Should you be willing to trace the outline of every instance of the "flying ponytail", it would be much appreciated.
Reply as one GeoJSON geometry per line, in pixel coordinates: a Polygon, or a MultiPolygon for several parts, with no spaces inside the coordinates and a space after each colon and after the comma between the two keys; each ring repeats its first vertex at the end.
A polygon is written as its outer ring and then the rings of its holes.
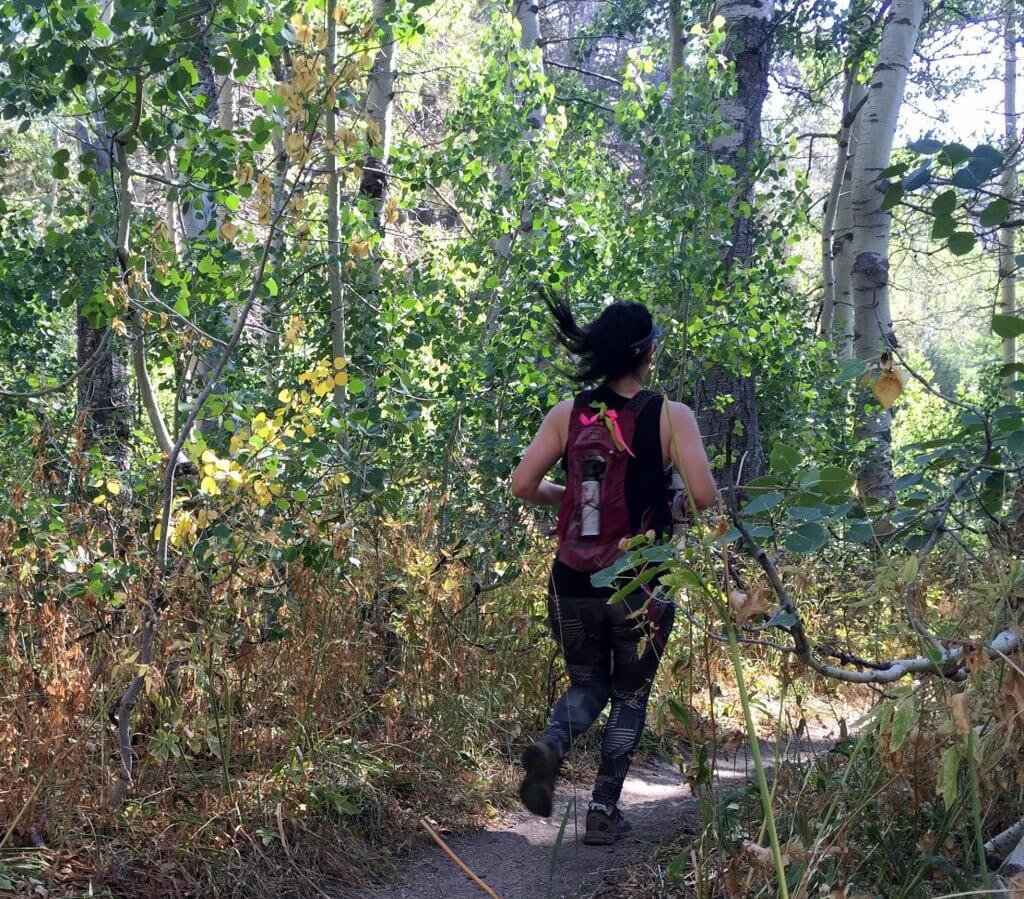
{"type": "Polygon", "coordinates": [[[616,302],[605,308],[597,319],[585,326],[579,326],[566,300],[547,297],[546,302],[553,317],[557,340],[579,359],[580,365],[574,377],[579,382],[597,382],[614,380],[636,371],[660,333],[650,313],[643,304],[634,302],[616,302]]]}

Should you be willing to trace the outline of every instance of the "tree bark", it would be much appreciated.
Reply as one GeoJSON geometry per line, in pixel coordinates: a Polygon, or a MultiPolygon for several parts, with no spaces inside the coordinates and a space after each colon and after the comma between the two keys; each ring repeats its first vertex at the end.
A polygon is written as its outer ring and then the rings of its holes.
{"type": "MultiPolygon", "coordinates": [[[[852,275],[853,253],[853,220],[852,197],[853,170],[860,138],[859,112],[846,130],[846,156],[841,187],[837,200],[832,245],[832,263],[834,282],[834,307],[832,319],[832,335],[835,341],[837,356],[841,359],[853,358],[854,336],[854,309],[852,275]]],[[[861,108],[867,92],[867,87],[855,79],[851,87],[850,114],[861,108]]]]}
{"type": "MultiPolygon", "coordinates": [[[[76,320],[77,360],[80,372],[77,383],[77,409],[82,421],[85,446],[98,446],[112,460],[118,469],[124,470],[129,464],[132,403],[128,388],[128,372],[124,342],[113,330],[108,322],[97,323],[84,314],[82,298],[78,299],[76,320]]],[[[91,166],[101,183],[111,178],[114,153],[120,149],[115,145],[102,114],[95,115],[94,135],[82,121],[78,121],[76,128],[81,155],[91,154],[91,166]]],[[[118,233],[122,226],[118,215],[118,233]]]]}
{"type": "MultiPolygon", "coordinates": [[[[1007,0],[1004,28],[1004,110],[1006,151],[1010,160],[1002,174],[1001,194],[1012,206],[1017,191],[1017,167],[1015,161],[1018,147],[1016,90],[1017,72],[1017,0],[1007,0]]],[[[1000,312],[1005,315],[1016,315],[1017,309],[1015,263],[1015,227],[1004,227],[999,230],[998,272],[1000,287],[1000,312]]],[[[1016,342],[1014,337],[1003,337],[1001,343],[1003,365],[1010,365],[1016,362],[1016,342]]],[[[1009,385],[1018,377],[1012,371],[1007,374],[1005,392],[1008,400],[1014,400],[1015,392],[1009,385]]]]}
{"type": "Polygon", "coordinates": [[[374,19],[380,39],[380,45],[369,75],[367,95],[365,104],[367,117],[373,130],[369,153],[366,158],[360,181],[360,194],[373,200],[377,203],[378,216],[386,201],[387,187],[387,170],[392,140],[392,123],[397,51],[392,19],[395,13],[395,0],[373,0],[374,19]]]}
{"type": "MultiPolygon", "coordinates": [[[[327,272],[331,303],[332,356],[336,359],[347,357],[347,316],[341,270],[339,211],[340,197],[340,181],[337,163],[337,106],[335,85],[337,54],[337,23],[336,18],[337,0],[328,0],[326,19],[325,79],[328,86],[325,117],[327,192],[327,272]]],[[[347,397],[347,386],[335,385],[333,392],[333,403],[340,409],[344,404],[347,397]]]]}
{"type": "Polygon", "coordinates": [[[685,41],[679,7],[680,0],[668,0],[669,57],[669,72],[670,76],[678,70],[682,64],[685,41]]]}
{"type": "MultiPolygon", "coordinates": [[[[877,374],[889,350],[898,346],[891,318],[889,292],[889,247],[891,231],[891,213],[880,208],[885,191],[878,181],[879,174],[888,167],[911,60],[923,16],[924,0],[894,0],[890,16],[883,29],[877,62],[862,115],[852,185],[853,233],[853,256],[852,275],[855,311],[854,349],[857,358],[865,360],[877,374]]],[[[860,398],[855,436],[867,442],[858,472],[860,496],[888,500],[894,489],[891,447],[891,412],[881,409],[867,394],[860,398]]]]}
{"type": "MultiPolygon", "coordinates": [[[[537,56],[538,71],[543,74],[543,64],[538,48],[541,41],[539,6],[537,0],[514,0],[513,11],[520,28],[520,48],[537,56]]],[[[546,109],[543,102],[532,104],[527,116],[524,137],[527,142],[531,141],[543,125],[546,113],[546,109]]],[[[501,258],[507,260],[510,254],[514,234],[510,231],[498,238],[495,243],[495,250],[501,258]]],[[[520,231],[527,232],[532,229],[532,204],[528,198],[520,212],[520,231]]],[[[507,164],[499,169],[499,182],[506,191],[511,185],[511,173],[507,164]]],[[[489,328],[496,323],[496,319],[489,314],[489,328]]]]}
{"type": "Polygon", "coordinates": [[[851,159],[851,145],[860,103],[863,99],[865,90],[858,80],[857,67],[848,67],[844,85],[835,164],[829,193],[823,214],[821,235],[823,295],[821,335],[839,345],[839,337],[845,329],[837,326],[852,320],[852,316],[845,313],[845,309],[837,315],[837,304],[840,277],[844,279],[843,287],[849,292],[849,265],[843,252],[848,242],[849,226],[851,219],[848,175],[851,159]],[[839,213],[840,207],[845,207],[843,217],[839,213]],[[840,269],[845,262],[845,270],[840,274],[840,269]],[[841,223],[846,230],[840,233],[841,223]]]}
{"type": "MultiPolygon", "coordinates": [[[[752,201],[754,189],[751,165],[761,139],[761,111],[768,89],[768,79],[773,43],[772,19],[775,0],[722,0],[717,9],[725,20],[727,37],[726,50],[734,61],[736,73],[736,89],[734,94],[719,103],[719,112],[724,122],[732,127],[730,133],[714,141],[712,147],[716,159],[733,167],[738,174],[741,192],[736,200],[752,201]]],[[[759,476],[764,471],[765,461],[759,420],[755,376],[714,369],[701,373],[695,387],[694,404],[701,432],[713,457],[722,447],[732,419],[736,420],[732,476],[737,483],[759,476]]],[[[723,262],[727,273],[741,267],[752,256],[753,222],[749,216],[736,216],[731,244],[725,252],[723,262]]],[[[724,471],[721,476],[723,484],[727,479],[724,471]]]]}

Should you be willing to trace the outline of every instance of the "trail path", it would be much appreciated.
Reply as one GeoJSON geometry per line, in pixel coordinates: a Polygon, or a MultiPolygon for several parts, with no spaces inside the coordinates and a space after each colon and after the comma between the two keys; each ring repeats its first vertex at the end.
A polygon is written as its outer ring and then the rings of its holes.
{"type": "MultiPolygon", "coordinates": [[[[560,784],[554,814],[547,820],[521,812],[509,815],[485,829],[445,838],[452,849],[503,899],[589,899],[596,896],[609,898],[618,896],[615,885],[622,868],[648,858],[662,842],[696,826],[700,816],[696,802],[677,768],[658,761],[635,765],[624,787],[620,806],[634,828],[631,834],[613,847],[587,847],[582,841],[589,790],[585,785],[560,784]],[[574,796],[577,814],[570,816],[558,858],[551,862],[561,822],[574,796]]],[[[360,893],[361,899],[480,899],[484,896],[439,849],[431,844],[409,862],[398,886],[360,893]]],[[[720,788],[753,778],[753,764],[745,743],[736,752],[718,759],[715,775],[720,788]]]]}

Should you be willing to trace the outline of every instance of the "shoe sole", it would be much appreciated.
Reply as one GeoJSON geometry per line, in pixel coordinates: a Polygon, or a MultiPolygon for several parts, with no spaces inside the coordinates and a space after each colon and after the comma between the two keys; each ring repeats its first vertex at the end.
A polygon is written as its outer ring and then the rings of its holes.
{"type": "Polygon", "coordinates": [[[531,813],[544,817],[550,817],[553,806],[553,760],[548,752],[536,744],[532,744],[523,751],[522,763],[526,773],[520,788],[520,797],[524,805],[531,813]]]}

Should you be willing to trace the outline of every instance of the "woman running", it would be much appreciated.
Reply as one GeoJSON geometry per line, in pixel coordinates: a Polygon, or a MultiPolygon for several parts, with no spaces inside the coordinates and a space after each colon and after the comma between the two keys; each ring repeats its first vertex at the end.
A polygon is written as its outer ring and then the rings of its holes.
{"type": "Polygon", "coordinates": [[[666,467],[672,465],[680,473],[698,510],[714,504],[717,492],[694,414],[688,407],[644,389],[660,332],[643,304],[620,302],[609,305],[593,323],[581,328],[564,302],[551,302],[559,340],[581,361],[576,380],[594,386],[550,409],[512,478],[515,496],[538,505],[558,506],[558,551],[549,577],[548,604],[550,628],[564,655],[571,686],[556,704],[548,729],[523,752],[525,775],[519,792],[525,806],[536,815],[551,816],[557,771],[574,741],[593,724],[610,699],[611,705],[603,736],[601,762],[587,816],[585,844],[610,845],[630,829],[617,806],[622,786],[645,725],[646,706],[655,674],[673,622],[674,605],[642,590],[615,604],[607,603],[615,589],[592,586],[591,575],[622,557],[621,540],[652,530],[660,536],[672,532],[666,467]],[[559,459],[567,477],[565,487],[545,478],[559,459]]]}

